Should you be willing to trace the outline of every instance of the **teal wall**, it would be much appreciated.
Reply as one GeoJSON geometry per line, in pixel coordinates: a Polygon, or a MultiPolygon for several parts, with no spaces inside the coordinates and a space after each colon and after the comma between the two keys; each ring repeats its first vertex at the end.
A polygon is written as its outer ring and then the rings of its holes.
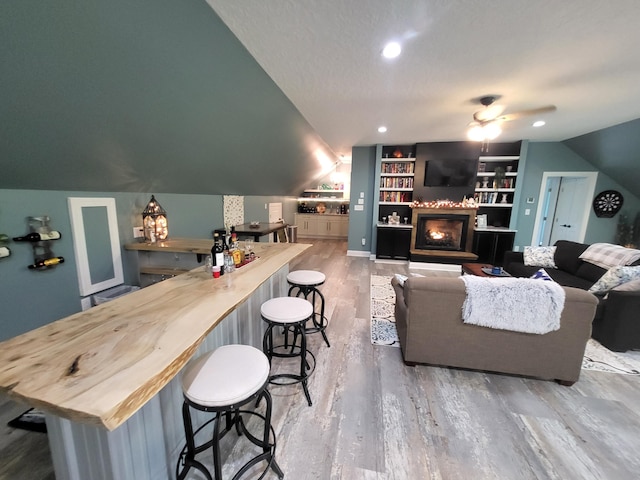
{"type": "Polygon", "coordinates": [[[370,252],[372,243],[372,220],[374,200],[373,196],[375,179],[376,146],[369,147],[353,147],[352,152],[350,205],[348,243],[348,250],[355,251],[370,252]],[[362,191],[364,195],[364,208],[361,212],[355,209],[362,191]],[[365,238],[365,246],[362,245],[362,238],[365,238]]]}
{"type": "Polygon", "coordinates": [[[318,156],[337,161],[334,153],[204,0],[142,0],[76,1],[1,0],[0,5],[0,113],[0,129],[7,140],[0,142],[0,157],[4,160],[0,188],[129,192],[149,191],[194,194],[295,195],[322,170],[318,156]]]}
{"type": "MultiPolygon", "coordinates": [[[[514,245],[521,247],[531,245],[536,213],[539,201],[539,196],[543,172],[589,172],[598,171],[595,167],[562,143],[552,142],[528,142],[524,167],[520,166],[518,177],[521,187],[519,201],[514,209],[516,220],[514,227],[518,231],[515,237],[514,245]],[[526,198],[534,198],[535,202],[531,204],[526,203],[526,198]],[[524,209],[532,209],[529,216],[524,215],[524,209]]],[[[619,216],[607,219],[596,217],[591,209],[585,236],[585,243],[606,242],[613,242],[615,238],[615,231],[619,216]]],[[[632,219],[640,209],[640,199],[634,195],[603,173],[599,171],[594,195],[604,190],[613,189],[621,192],[625,198],[623,212],[628,212],[632,219]]],[[[591,204],[594,198],[585,196],[584,201],[591,204]]]]}
{"type": "MultiPolygon", "coordinates": [[[[133,227],[141,224],[141,213],[150,198],[150,194],[31,190],[0,190],[0,232],[13,237],[28,232],[26,217],[48,215],[51,219],[51,228],[61,231],[62,239],[52,242],[52,248],[55,255],[65,257],[65,263],[47,271],[33,271],[26,268],[33,260],[32,246],[22,243],[10,242],[11,257],[0,259],[0,302],[2,313],[0,317],[0,341],[28,331],[81,310],[70,220],[67,202],[67,197],[106,197],[115,198],[119,233],[121,244],[133,242],[133,227]]],[[[191,195],[156,193],[156,198],[168,214],[170,237],[211,238],[211,229],[223,226],[222,195],[191,195]]],[[[296,201],[289,197],[271,197],[251,196],[245,198],[245,219],[267,221],[268,213],[264,208],[264,203],[282,201],[286,222],[292,222],[296,201]]],[[[122,249],[125,283],[134,284],[137,277],[135,253],[122,249]]]]}

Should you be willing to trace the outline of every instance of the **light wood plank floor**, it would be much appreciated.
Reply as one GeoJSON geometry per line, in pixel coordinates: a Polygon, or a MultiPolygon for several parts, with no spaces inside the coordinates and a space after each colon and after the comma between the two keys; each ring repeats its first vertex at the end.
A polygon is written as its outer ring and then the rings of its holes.
{"type": "MultiPolygon", "coordinates": [[[[310,349],[315,353],[317,364],[308,384],[314,404],[308,408],[300,386],[270,388],[274,399],[274,425],[277,438],[277,459],[287,479],[411,480],[424,479],[559,479],[595,479],[628,480],[640,478],[640,377],[585,371],[573,387],[564,387],[552,382],[502,375],[426,366],[405,367],[399,348],[371,345],[369,325],[369,275],[408,274],[405,264],[377,264],[365,258],[347,257],[345,241],[317,240],[305,256],[292,264],[292,269],[319,269],[328,276],[322,290],[326,297],[331,347],[325,346],[320,335],[309,336],[310,349]]],[[[8,429],[5,422],[25,408],[0,399],[0,479],[49,480],[53,478],[45,435],[8,429]]],[[[243,444],[238,441],[225,466],[226,479],[241,461],[243,444]]],[[[194,472],[189,478],[205,478],[194,472]]],[[[266,478],[277,478],[272,472],[266,478]]]]}

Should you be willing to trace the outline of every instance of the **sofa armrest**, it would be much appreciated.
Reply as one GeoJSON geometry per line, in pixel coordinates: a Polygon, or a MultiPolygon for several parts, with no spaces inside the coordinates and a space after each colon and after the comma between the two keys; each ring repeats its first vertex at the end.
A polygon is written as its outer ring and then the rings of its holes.
{"type": "Polygon", "coordinates": [[[611,350],[616,351],[626,351],[630,349],[640,349],[640,322],[637,317],[640,310],[640,291],[622,291],[612,290],[605,299],[601,299],[593,326],[592,337],[611,350]]]}
{"type": "Polygon", "coordinates": [[[397,279],[397,278],[393,277],[391,281],[391,284],[395,292],[396,296],[396,304],[399,303],[406,304],[404,293],[404,289],[403,287],[397,279]]]}
{"type": "Polygon", "coordinates": [[[504,253],[503,262],[503,268],[508,271],[509,263],[517,263],[524,264],[524,257],[523,252],[509,251],[504,253]]]}

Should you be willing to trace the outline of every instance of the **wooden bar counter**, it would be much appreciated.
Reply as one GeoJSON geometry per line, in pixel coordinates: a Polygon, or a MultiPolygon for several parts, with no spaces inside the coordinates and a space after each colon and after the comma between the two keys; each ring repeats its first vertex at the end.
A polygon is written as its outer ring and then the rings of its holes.
{"type": "MultiPolygon", "coordinates": [[[[215,280],[201,267],[128,295],[52,323],[4,342],[0,343],[0,391],[15,399],[46,411],[56,479],[152,479],[171,478],[184,435],[180,418],[181,389],[176,375],[194,355],[226,343],[244,343],[260,347],[264,328],[258,311],[261,303],[275,296],[286,295],[286,276],[289,262],[311,245],[258,243],[253,245],[258,259],[215,280]]],[[[185,240],[181,247],[192,253],[208,253],[212,240],[185,240]]]]}

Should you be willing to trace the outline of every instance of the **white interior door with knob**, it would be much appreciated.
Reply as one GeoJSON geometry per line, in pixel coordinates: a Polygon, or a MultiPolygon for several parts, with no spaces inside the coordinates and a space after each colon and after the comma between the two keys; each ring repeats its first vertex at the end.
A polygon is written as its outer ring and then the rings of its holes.
{"type": "Polygon", "coordinates": [[[549,244],[552,245],[558,240],[581,241],[580,234],[582,227],[582,220],[585,201],[584,195],[586,180],[580,177],[563,177],[561,180],[556,206],[556,210],[553,219],[551,234],[549,244]]]}
{"type": "Polygon", "coordinates": [[[538,206],[531,245],[553,245],[557,240],[584,241],[586,230],[597,178],[597,172],[543,172],[538,206]],[[559,183],[558,188],[554,187],[559,183]]]}

